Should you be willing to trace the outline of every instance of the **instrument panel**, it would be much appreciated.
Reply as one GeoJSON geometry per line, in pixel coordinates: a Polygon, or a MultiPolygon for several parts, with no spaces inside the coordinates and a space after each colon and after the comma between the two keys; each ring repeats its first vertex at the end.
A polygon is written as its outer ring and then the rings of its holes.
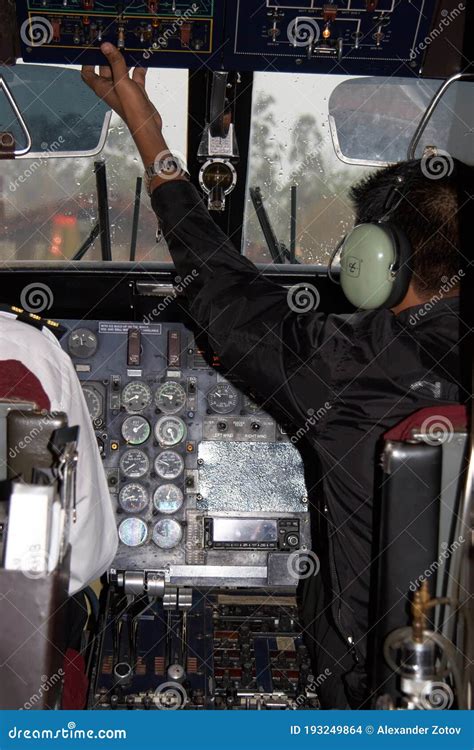
{"type": "Polygon", "coordinates": [[[185,67],[198,67],[208,60],[215,51],[217,29],[222,29],[221,14],[214,0],[196,0],[190,3],[179,0],[133,0],[126,2],[116,2],[109,0],[24,0],[20,5],[22,51],[25,60],[74,63],[81,64],[100,60],[97,49],[104,40],[112,42],[125,52],[129,60],[135,64],[150,65],[157,64],[170,67],[183,67],[183,55],[186,59],[185,67]]]}
{"type": "Polygon", "coordinates": [[[294,555],[310,548],[308,509],[302,460],[285,429],[268,414],[256,395],[223,373],[218,358],[200,348],[192,332],[182,324],[62,320],[67,332],[60,343],[71,356],[81,384],[100,450],[115,511],[120,546],[113,566],[114,576],[163,570],[167,583],[178,586],[208,584],[255,587],[296,585],[294,555]]]}
{"type": "Polygon", "coordinates": [[[335,0],[323,3],[318,0],[230,0],[197,0],[189,3],[181,0],[132,0],[125,2],[110,0],[21,0],[17,3],[23,59],[33,62],[91,64],[103,61],[98,48],[103,41],[111,41],[123,51],[129,64],[163,67],[199,68],[204,64],[211,70],[258,70],[360,74],[396,74],[400,76],[418,75],[436,5],[435,0],[335,0]]]}
{"type": "Polygon", "coordinates": [[[256,2],[249,22],[248,3],[244,0],[238,0],[233,4],[233,57],[235,67],[249,69],[286,70],[292,72],[361,73],[409,75],[418,72],[422,57],[419,45],[429,29],[429,20],[433,17],[436,3],[429,0],[411,0],[405,3],[394,0],[340,0],[324,3],[319,0],[268,0],[264,3],[256,2]],[[256,59],[263,54],[263,67],[256,59]]]}

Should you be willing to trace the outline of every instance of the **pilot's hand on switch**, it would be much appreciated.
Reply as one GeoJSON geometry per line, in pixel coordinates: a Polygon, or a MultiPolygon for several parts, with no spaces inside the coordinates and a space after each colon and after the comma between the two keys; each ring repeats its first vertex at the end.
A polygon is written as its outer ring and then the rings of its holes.
{"type": "Polygon", "coordinates": [[[142,67],[136,67],[131,75],[124,58],[120,51],[113,45],[109,43],[101,44],[101,50],[107,59],[108,65],[101,66],[97,75],[94,66],[82,66],[81,76],[84,82],[122,118],[130,129],[133,137],[138,130],[150,127],[161,129],[162,121],[158,112],[147,96],[145,87],[146,69],[142,67]]]}
{"type": "MultiPolygon", "coordinates": [[[[124,120],[128,127],[140,153],[143,163],[146,168],[164,160],[171,155],[162,132],[162,118],[148,97],[145,88],[146,68],[136,67],[131,76],[122,53],[111,43],[103,43],[101,49],[109,65],[99,67],[99,74],[96,74],[94,66],[83,66],[82,77],[86,84],[124,120]]],[[[149,185],[150,192],[166,179],[158,175],[152,178],[149,185]]],[[[178,171],[174,179],[184,179],[178,171]]]]}

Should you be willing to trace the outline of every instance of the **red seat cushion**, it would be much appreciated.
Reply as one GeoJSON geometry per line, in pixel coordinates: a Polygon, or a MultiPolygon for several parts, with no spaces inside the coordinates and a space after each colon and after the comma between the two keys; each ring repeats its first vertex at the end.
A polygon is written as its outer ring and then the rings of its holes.
{"type": "Polygon", "coordinates": [[[466,429],[468,421],[467,407],[462,405],[436,406],[422,409],[416,412],[386,432],[384,436],[384,440],[403,441],[411,438],[413,433],[421,430],[432,431],[438,426],[441,431],[453,431],[466,429]]]}
{"type": "Polygon", "coordinates": [[[67,649],[64,660],[64,671],[65,673],[62,700],[62,710],[81,710],[85,708],[89,683],[86,673],[85,661],[82,655],[74,649],[67,649]]]}

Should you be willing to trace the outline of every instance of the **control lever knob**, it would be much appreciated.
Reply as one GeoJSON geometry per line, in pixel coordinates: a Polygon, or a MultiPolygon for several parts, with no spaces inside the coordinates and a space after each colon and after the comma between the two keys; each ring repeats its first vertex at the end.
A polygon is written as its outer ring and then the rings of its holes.
{"type": "Polygon", "coordinates": [[[179,683],[183,683],[186,677],[185,671],[182,665],[178,664],[173,664],[168,667],[167,674],[167,678],[171,681],[179,683]]]}
{"type": "Polygon", "coordinates": [[[133,675],[133,671],[131,665],[127,662],[120,662],[115,665],[114,670],[114,676],[118,684],[124,685],[130,681],[133,675]]]}

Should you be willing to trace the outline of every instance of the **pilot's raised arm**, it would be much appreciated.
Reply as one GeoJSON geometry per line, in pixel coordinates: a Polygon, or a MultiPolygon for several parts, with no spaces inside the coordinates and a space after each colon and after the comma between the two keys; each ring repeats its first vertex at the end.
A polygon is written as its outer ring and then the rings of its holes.
{"type": "Polygon", "coordinates": [[[25,322],[16,319],[14,314],[0,311],[0,398],[32,401],[42,410],[66,412],[69,425],[79,427],[76,497],[77,519],[71,526],[70,534],[71,552],[71,563],[69,593],[74,594],[107,570],[113,561],[118,543],[116,525],[106,479],[87,407],[80,384],[69,356],[63,351],[54,335],[46,328],[40,330],[25,322]]]}
{"type": "MultiPolygon", "coordinates": [[[[85,66],[82,73],[84,81],[121,116],[128,126],[146,167],[153,165],[158,174],[150,179],[149,188],[152,195],[152,206],[158,217],[177,271],[181,277],[194,319],[206,332],[211,344],[226,368],[253,387],[267,402],[271,401],[290,422],[303,421],[308,416],[304,408],[295,401],[293,389],[289,387],[292,372],[298,370],[318,342],[322,344],[326,337],[331,339],[331,354],[349,339],[334,336],[334,323],[328,323],[326,315],[315,311],[309,315],[298,315],[297,300],[286,289],[268,280],[250,260],[241,255],[212,219],[195,187],[190,183],[171,153],[163,137],[161,117],[145,94],[145,69],[135,68],[130,79],[122,54],[108,43],[101,47],[112,68],[102,67],[98,76],[93,67],[85,66]],[[262,381],[262,371],[267,374],[262,381]]],[[[320,377],[312,387],[311,406],[317,409],[332,396],[330,378],[320,377]]]]}

